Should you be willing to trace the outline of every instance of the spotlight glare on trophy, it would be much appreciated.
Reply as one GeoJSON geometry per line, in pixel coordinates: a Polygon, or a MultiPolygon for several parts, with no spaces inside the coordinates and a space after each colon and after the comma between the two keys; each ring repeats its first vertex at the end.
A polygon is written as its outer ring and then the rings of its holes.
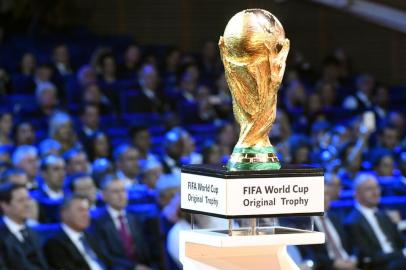
{"type": "Polygon", "coordinates": [[[295,270],[299,269],[286,252],[286,245],[320,244],[324,242],[324,233],[313,231],[313,216],[324,214],[324,178],[322,169],[306,165],[298,166],[281,165],[269,140],[269,134],[276,116],[277,93],[283,77],[290,43],[279,20],[269,12],[261,9],[250,9],[239,12],[230,19],[219,42],[220,51],[228,84],[232,94],[234,115],[241,128],[239,139],[234,149],[227,166],[191,165],[182,167],[181,182],[181,208],[192,215],[192,230],[180,232],[180,259],[185,270],[200,269],[256,269],[295,270]],[[225,227],[194,227],[194,217],[198,215],[207,218],[219,217],[225,220],[225,227]]]}

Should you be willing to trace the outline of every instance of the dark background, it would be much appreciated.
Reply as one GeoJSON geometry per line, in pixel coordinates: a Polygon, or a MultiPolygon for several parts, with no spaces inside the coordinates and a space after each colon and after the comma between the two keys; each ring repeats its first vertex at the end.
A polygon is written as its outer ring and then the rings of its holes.
{"type": "MultiPolygon", "coordinates": [[[[228,20],[237,12],[247,8],[263,8],[277,16],[285,28],[288,37],[291,41],[292,52],[298,51],[302,53],[306,59],[318,68],[326,54],[338,47],[344,48],[353,59],[353,67],[357,70],[361,70],[376,75],[377,79],[392,84],[398,84],[405,81],[406,73],[406,54],[401,52],[406,49],[406,38],[405,34],[371,23],[366,20],[336,9],[329,8],[306,0],[273,1],[215,0],[175,0],[167,1],[135,0],[62,1],[21,1],[26,4],[18,6],[21,14],[32,12],[40,13],[38,20],[47,20],[55,27],[78,26],[86,26],[94,32],[100,34],[123,34],[132,36],[142,45],[152,44],[175,45],[186,51],[198,51],[205,40],[217,40],[222,33],[228,20]],[[34,2],[38,3],[33,11],[32,6],[34,2]]],[[[384,4],[405,10],[406,6],[405,0],[374,0],[384,4]]]]}

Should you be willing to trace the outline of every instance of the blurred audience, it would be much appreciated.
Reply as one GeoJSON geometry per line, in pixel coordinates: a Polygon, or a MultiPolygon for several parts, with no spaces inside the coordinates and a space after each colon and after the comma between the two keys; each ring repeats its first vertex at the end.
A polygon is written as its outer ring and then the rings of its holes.
{"type": "MultiPolygon", "coordinates": [[[[46,242],[45,249],[51,269],[164,269],[161,248],[166,245],[165,255],[176,261],[169,269],[177,269],[177,231],[190,225],[179,211],[180,173],[182,165],[203,163],[218,167],[226,164],[239,137],[239,128],[233,117],[232,100],[216,43],[211,41],[204,42],[198,53],[183,51],[176,47],[137,44],[127,37],[99,37],[88,32],[61,36],[50,32],[39,40],[28,35],[16,45],[19,35],[4,39],[2,45],[5,53],[0,62],[0,180],[3,185],[22,185],[1,203],[3,219],[16,215],[13,211],[20,211],[15,228],[30,226],[37,231],[41,242],[46,242]],[[132,242],[135,251],[132,255],[124,253],[132,242]],[[23,202],[16,205],[14,200],[17,194],[23,202]],[[58,223],[63,223],[55,235],[54,229],[58,223]],[[91,237],[95,235],[102,235],[96,243],[91,237]],[[122,227],[117,214],[124,215],[122,227]],[[163,236],[158,228],[161,224],[164,231],[163,236]],[[93,223],[89,229],[91,214],[93,223]]],[[[301,262],[313,261],[315,269],[403,269],[402,238],[390,222],[396,222],[399,230],[405,228],[406,212],[406,130],[404,85],[389,85],[376,74],[368,74],[351,66],[351,56],[342,48],[336,48],[319,63],[310,63],[301,52],[293,51],[280,89],[276,118],[269,136],[283,166],[291,164],[310,164],[325,168],[327,217],[315,220],[319,231],[331,231],[326,245],[315,246],[298,255],[299,249],[289,249],[301,262]],[[379,207],[379,216],[375,221],[367,210],[379,207]],[[349,215],[349,230],[342,230],[342,222],[349,215]],[[359,181],[366,172],[372,180],[359,181]],[[348,239],[344,233],[352,233],[348,239]],[[337,254],[334,246],[340,247],[337,254]]],[[[7,269],[48,269],[36,243],[26,250],[17,231],[15,237],[6,237],[1,246],[0,261],[7,269]]]]}
{"type": "Polygon", "coordinates": [[[84,151],[73,148],[66,152],[63,156],[65,160],[66,164],[66,172],[68,176],[71,175],[79,173],[88,173],[89,167],[89,163],[87,155],[84,151]]]}
{"type": "Polygon", "coordinates": [[[37,196],[47,198],[54,200],[58,200],[63,199],[64,195],[63,186],[64,188],[65,174],[65,161],[61,157],[54,155],[49,155],[43,159],[41,166],[42,178],[44,181],[40,188],[35,191],[37,196]]]}
{"type": "Polygon", "coordinates": [[[138,150],[132,146],[127,144],[119,145],[114,152],[113,156],[117,170],[118,177],[124,181],[126,187],[130,187],[139,183],[138,175],[139,173],[139,162],[140,156],[138,150]]]}
{"type": "Polygon", "coordinates": [[[13,126],[13,117],[12,113],[6,113],[8,112],[4,113],[1,113],[0,116],[0,145],[12,145],[12,141],[11,134],[13,126]]]}
{"type": "Polygon", "coordinates": [[[27,122],[21,122],[15,126],[14,133],[14,142],[16,146],[25,145],[34,145],[36,142],[36,138],[35,129],[31,123],[27,122]]]}
{"type": "Polygon", "coordinates": [[[61,152],[63,153],[73,148],[80,148],[81,146],[77,139],[77,135],[73,128],[73,124],[71,118],[67,113],[60,111],[54,113],[51,117],[49,121],[49,137],[59,142],[61,146],[61,152]]]}
{"type": "Polygon", "coordinates": [[[22,169],[16,168],[11,168],[1,173],[1,183],[10,183],[27,187],[28,183],[28,178],[26,174],[22,169]]]}
{"type": "Polygon", "coordinates": [[[39,164],[38,153],[37,149],[33,146],[29,145],[20,145],[14,152],[12,158],[12,165],[23,170],[26,174],[28,178],[28,182],[27,187],[30,189],[34,189],[38,187],[38,181],[37,183],[39,164]]]}
{"type": "Polygon", "coordinates": [[[98,191],[93,179],[92,178],[89,174],[83,173],[79,173],[75,175],[72,175],[69,179],[69,189],[71,193],[80,195],[81,196],[86,197],[88,200],[90,205],[89,209],[94,211],[97,207],[97,205],[98,191]]]}

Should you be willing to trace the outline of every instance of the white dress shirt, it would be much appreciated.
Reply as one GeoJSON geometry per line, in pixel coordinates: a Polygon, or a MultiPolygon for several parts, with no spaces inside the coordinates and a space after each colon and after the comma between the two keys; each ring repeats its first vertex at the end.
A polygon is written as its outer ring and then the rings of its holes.
{"type": "Polygon", "coordinates": [[[182,219],[181,219],[176,222],[176,223],[169,231],[167,237],[166,246],[168,253],[175,263],[182,269],[182,265],[179,258],[179,237],[180,231],[187,230],[191,230],[191,226],[186,220],[182,219]]]}
{"type": "Polygon", "coordinates": [[[70,239],[81,254],[83,256],[91,270],[103,270],[97,262],[88,255],[85,251],[85,247],[84,247],[82,242],[80,239],[83,235],[83,233],[75,231],[76,230],[71,229],[68,225],[64,224],[62,224],[62,228],[67,235],[69,239],[70,239]]]}
{"type": "MultiPolygon", "coordinates": [[[[340,254],[342,259],[348,260],[350,257],[348,253],[346,251],[343,246],[339,235],[337,231],[331,221],[327,216],[323,216],[325,217],[314,217],[314,221],[321,232],[322,232],[326,233],[323,226],[322,221],[321,219],[324,218],[327,229],[328,230],[330,235],[336,246],[340,254]]],[[[330,259],[336,259],[332,247],[326,241],[326,244],[328,255],[330,259]]]]}
{"type": "Polygon", "coordinates": [[[361,91],[357,91],[356,93],[356,97],[354,96],[350,96],[345,99],[343,103],[343,107],[347,109],[353,110],[359,108],[360,105],[357,99],[355,98],[358,97],[367,107],[371,106],[371,102],[367,96],[362,92],[361,91]]]}
{"type": "Polygon", "coordinates": [[[374,208],[368,208],[360,204],[355,205],[357,208],[362,214],[366,219],[371,227],[374,233],[377,238],[384,253],[390,253],[394,251],[394,250],[391,244],[387,238],[379,225],[378,221],[374,213],[378,210],[374,208]]]}
{"type": "Polygon", "coordinates": [[[61,190],[57,192],[51,190],[47,184],[44,184],[43,188],[44,192],[48,195],[50,199],[56,200],[60,200],[64,198],[64,192],[61,190]]]}
{"type": "Polygon", "coordinates": [[[7,227],[11,232],[20,242],[24,242],[24,238],[21,232],[21,230],[25,229],[27,225],[23,224],[18,224],[6,216],[4,216],[3,219],[4,222],[7,227]]]}
{"type": "Polygon", "coordinates": [[[165,155],[164,158],[163,158],[167,165],[170,169],[172,174],[180,175],[181,171],[180,167],[179,167],[174,159],[167,155],[165,155]]]}
{"type": "Polygon", "coordinates": [[[89,136],[89,137],[93,135],[97,130],[94,130],[89,127],[85,125],[84,124],[82,128],[83,132],[87,135],[85,136],[89,136]]]}
{"type": "Polygon", "coordinates": [[[67,75],[71,74],[72,72],[70,68],[66,65],[63,63],[59,62],[58,61],[55,65],[60,74],[64,76],[67,75]]]}
{"type": "Polygon", "coordinates": [[[143,88],[142,90],[145,95],[146,96],[150,99],[152,100],[156,98],[155,92],[152,90],[147,88],[143,88]]]}

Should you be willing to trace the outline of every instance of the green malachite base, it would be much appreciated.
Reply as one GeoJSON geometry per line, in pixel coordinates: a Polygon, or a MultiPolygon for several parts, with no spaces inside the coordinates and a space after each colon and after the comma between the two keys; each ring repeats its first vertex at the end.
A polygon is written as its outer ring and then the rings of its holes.
{"type": "Polygon", "coordinates": [[[280,170],[281,166],[277,157],[276,152],[274,147],[246,147],[248,148],[235,147],[226,168],[231,171],[248,170],[280,170]]]}
{"type": "Polygon", "coordinates": [[[266,163],[257,162],[255,163],[236,163],[228,162],[227,166],[228,170],[232,171],[247,170],[279,170],[281,167],[280,163],[270,163],[272,162],[266,163]]]}

